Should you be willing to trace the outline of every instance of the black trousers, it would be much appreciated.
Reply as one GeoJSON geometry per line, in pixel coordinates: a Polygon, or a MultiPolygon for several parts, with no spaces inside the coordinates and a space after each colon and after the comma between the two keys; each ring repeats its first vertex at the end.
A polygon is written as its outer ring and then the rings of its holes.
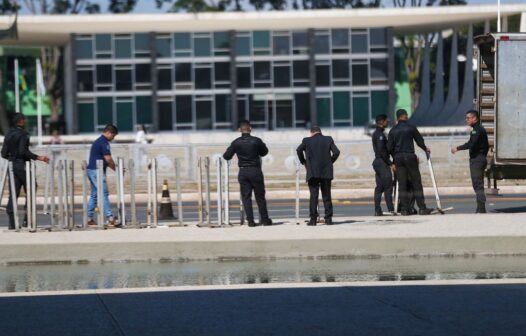
{"type": "Polygon", "coordinates": [[[259,211],[260,221],[269,219],[265,195],[264,177],[261,168],[257,167],[240,167],[238,177],[238,181],[240,186],[242,201],[247,221],[254,221],[254,217],[251,198],[253,190],[254,192],[259,211]]]}
{"type": "Polygon", "coordinates": [[[472,183],[473,188],[476,194],[477,203],[486,203],[486,198],[484,188],[484,172],[486,168],[487,164],[487,160],[485,156],[480,155],[470,160],[470,172],[472,183]]]}
{"type": "Polygon", "coordinates": [[[308,180],[308,184],[310,193],[310,204],[309,208],[310,218],[318,218],[318,206],[319,190],[321,189],[323,204],[324,202],[325,214],[325,219],[332,218],[333,214],[333,208],[331,196],[331,179],[311,178],[308,180]]]}
{"type": "Polygon", "coordinates": [[[391,170],[384,160],[377,158],[373,162],[373,168],[375,172],[376,186],[374,192],[374,200],[375,210],[381,210],[381,202],[382,194],[384,194],[385,201],[388,209],[388,211],[394,211],[393,198],[393,178],[391,170]]]}
{"type": "MultiPolygon", "coordinates": [[[[18,199],[20,192],[23,186],[25,192],[27,192],[26,177],[25,162],[21,161],[13,161],[13,168],[14,182],[16,198],[18,199]]],[[[15,221],[14,216],[12,199],[11,190],[11,181],[9,178],[9,194],[10,194],[6,209],[9,219],[9,230],[15,230],[15,221]]],[[[26,205],[24,208],[26,210],[27,202],[26,200],[26,205]]]]}
{"type": "Polygon", "coordinates": [[[395,155],[396,174],[399,184],[399,194],[402,210],[409,211],[410,209],[410,202],[408,190],[408,181],[413,185],[413,193],[419,208],[424,210],[426,207],[418,162],[417,158],[415,154],[399,154],[401,153],[395,155]]]}

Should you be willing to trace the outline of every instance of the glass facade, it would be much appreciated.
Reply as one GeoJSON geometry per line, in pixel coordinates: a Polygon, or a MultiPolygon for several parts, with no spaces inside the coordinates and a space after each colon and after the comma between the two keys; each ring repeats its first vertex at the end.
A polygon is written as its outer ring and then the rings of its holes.
{"type": "Polygon", "coordinates": [[[363,126],[375,115],[389,111],[388,47],[387,28],[345,29],[314,29],[310,46],[308,30],[244,31],[228,32],[224,31],[202,32],[108,34],[78,35],[74,39],[77,91],[78,132],[97,132],[107,123],[115,123],[124,132],[134,130],[137,124],[151,125],[157,118],[159,131],[226,129],[232,128],[232,108],[237,106],[237,119],[250,119],[255,127],[271,130],[304,127],[309,123],[312,108],[316,109],[318,124],[323,127],[340,127],[363,126]],[[310,82],[315,81],[315,97],[311,98],[310,82]],[[311,67],[309,56],[310,47],[314,53],[314,62],[311,67]],[[153,88],[157,90],[156,96],[152,97],[153,88]]]}

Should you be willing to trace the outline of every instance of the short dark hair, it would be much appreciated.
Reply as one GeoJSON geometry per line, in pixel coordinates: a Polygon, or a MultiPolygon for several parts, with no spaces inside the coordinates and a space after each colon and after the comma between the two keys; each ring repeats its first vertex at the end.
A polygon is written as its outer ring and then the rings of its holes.
{"type": "Polygon", "coordinates": [[[313,133],[321,133],[321,128],[318,126],[313,126],[310,128],[310,132],[313,133]]]}
{"type": "Polygon", "coordinates": [[[241,131],[245,130],[249,130],[251,127],[250,121],[246,120],[241,120],[239,123],[239,128],[241,131]]]}
{"type": "Polygon", "coordinates": [[[398,109],[396,112],[396,116],[398,120],[400,117],[404,115],[408,115],[407,111],[404,109],[398,109]]]}
{"type": "Polygon", "coordinates": [[[17,125],[21,120],[25,120],[27,118],[21,113],[15,113],[12,118],[12,121],[13,125],[17,125]]]}
{"type": "Polygon", "coordinates": [[[118,129],[115,125],[111,124],[107,124],[103,130],[103,134],[104,133],[108,132],[113,134],[116,135],[119,133],[118,130],[118,129]]]}
{"type": "Polygon", "coordinates": [[[469,110],[465,113],[467,114],[465,115],[470,114],[474,115],[477,119],[477,120],[481,119],[479,117],[479,112],[475,110],[469,110]]]}
{"type": "Polygon", "coordinates": [[[377,115],[375,118],[375,122],[377,123],[388,119],[387,115],[383,114],[379,114],[381,115],[377,115]]]}

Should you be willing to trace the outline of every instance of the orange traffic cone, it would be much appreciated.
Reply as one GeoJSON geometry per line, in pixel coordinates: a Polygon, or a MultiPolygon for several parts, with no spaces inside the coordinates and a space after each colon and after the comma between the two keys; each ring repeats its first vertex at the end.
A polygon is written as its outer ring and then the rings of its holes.
{"type": "Polygon", "coordinates": [[[165,220],[166,219],[173,219],[175,218],[173,212],[170,196],[170,194],[168,188],[168,181],[164,179],[162,190],[162,195],[159,212],[159,219],[165,220]]]}

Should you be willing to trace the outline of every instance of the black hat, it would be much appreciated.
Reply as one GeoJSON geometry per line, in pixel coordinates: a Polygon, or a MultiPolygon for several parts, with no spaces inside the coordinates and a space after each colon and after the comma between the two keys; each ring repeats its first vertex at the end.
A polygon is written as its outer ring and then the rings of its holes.
{"type": "Polygon", "coordinates": [[[387,115],[383,114],[379,114],[381,115],[377,115],[375,118],[376,123],[380,122],[381,121],[386,120],[388,118],[387,115]]]}
{"type": "Polygon", "coordinates": [[[408,114],[406,110],[404,109],[400,109],[396,111],[396,115],[397,119],[401,117],[402,115],[406,115],[408,114]]]}

